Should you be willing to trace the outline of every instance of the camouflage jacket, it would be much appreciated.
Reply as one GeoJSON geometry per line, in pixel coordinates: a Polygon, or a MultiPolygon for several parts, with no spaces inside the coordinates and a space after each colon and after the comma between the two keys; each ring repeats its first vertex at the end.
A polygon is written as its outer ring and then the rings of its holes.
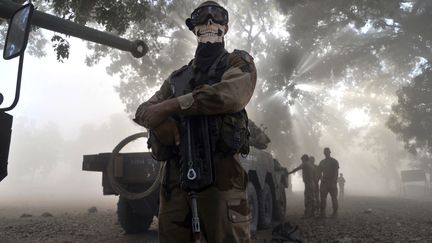
{"type": "Polygon", "coordinates": [[[305,162],[304,162],[294,169],[293,170],[292,172],[295,172],[299,170],[302,170],[302,178],[304,183],[307,184],[311,184],[315,182],[316,175],[314,166],[311,162],[307,161],[305,162]]]}
{"type": "MultiPolygon", "coordinates": [[[[257,75],[253,59],[248,53],[241,51],[235,51],[229,54],[226,69],[222,76],[221,81],[212,85],[204,85],[195,89],[193,92],[177,97],[181,109],[184,114],[193,115],[205,115],[224,114],[237,112],[243,109],[251,99],[256,83],[257,75]]],[[[173,98],[173,94],[171,89],[170,80],[171,76],[179,70],[173,72],[167,80],[165,80],[160,89],[147,101],[140,105],[139,109],[145,109],[150,105],[159,103],[167,99],[173,98]]]]}
{"type": "Polygon", "coordinates": [[[321,175],[321,179],[322,183],[332,183],[336,184],[338,179],[339,164],[337,160],[331,157],[330,158],[326,158],[322,160],[319,164],[319,170],[321,175]]]}
{"type": "MultiPolygon", "coordinates": [[[[151,105],[156,104],[168,99],[177,99],[181,110],[181,114],[188,115],[210,115],[234,113],[243,110],[251,98],[256,84],[257,75],[253,59],[250,55],[243,51],[236,51],[228,54],[227,60],[227,64],[221,78],[221,81],[211,85],[203,85],[198,87],[190,93],[176,97],[174,96],[171,84],[171,79],[185,68],[184,67],[173,72],[156,93],[148,100],[140,105],[137,110],[137,114],[151,105]]],[[[161,141],[175,141],[168,136],[174,136],[175,125],[170,122],[165,122],[156,130],[163,130],[163,137],[159,137],[161,141]]],[[[152,145],[153,153],[159,151],[165,153],[163,146],[174,144],[159,144],[153,140],[152,145]]],[[[191,65],[194,66],[194,61],[191,65]]]]}

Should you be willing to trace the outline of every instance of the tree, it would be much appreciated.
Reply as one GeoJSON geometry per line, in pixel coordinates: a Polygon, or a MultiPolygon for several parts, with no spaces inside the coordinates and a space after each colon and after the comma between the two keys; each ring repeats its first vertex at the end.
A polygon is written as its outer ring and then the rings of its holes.
{"type": "Polygon", "coordinates": [[[397,103],[392,106],[392,113],[389,117],[387,123],[388,127],[395,133],[399,135],[400,138],[404,143],[407,150],[416,155],[430,159],[428,160],[421,160],[418,166],[425,165],[430,162],[432,151],[432,75],[432,67],[429,65],[425,65],[421,73],[413,79],[413,82],[401,88],[397,93],[398,99],[397,103]]]}
{"type": "MultiPolygon", "coordinates": [[[[431,61],[432,25],[423,24],[432,21],[432,2],[425,0],[386,0],[382,1],[368,0],[280,0],[276,1],[262,0],[228,2],[224,0],[223,4],[228,8],[231,18],[227,44],[251,52],[255,59],[259,74],[256,94],[250,106],[258,108],[249,112],[258,123],[266,124],[273,141],[272,151],[284,158],[298,158],[302,149],[318,153],[322,129],[332,130],[335,135],[349,140],[352,132],[343,116],[353,108],[365,110],[369,116],[382,122],[390,112],[389,103],[396,90],[411,80],[410,74],[421,60],[431,61]]],[[[132,114],[136,108],[170,73],[192,58],[195,40],[184,24],[184,20],[199,2],[178,0],[171,1],[95,0],[88,1],[72,0],[40,0],[35,3],[53,10],[55,14],[82,24],[89,24],[131,39],[144,39],[150,47],[150,53],[142,59],[134,59],[129,54],[90,44],[93,51],[85,61],[91,66],[103,57],[109,57],[112,61],[108,69],[109,74],[118,74],[122,79],[117,90],[127,112],[132,114]]]]}

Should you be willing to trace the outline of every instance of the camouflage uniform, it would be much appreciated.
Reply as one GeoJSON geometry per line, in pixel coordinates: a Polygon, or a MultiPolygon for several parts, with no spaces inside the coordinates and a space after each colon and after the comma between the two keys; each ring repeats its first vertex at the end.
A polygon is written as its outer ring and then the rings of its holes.
{"type": "Polygon", "coordinates": [[[326,206],[327,194],[330,194],[332,200],[333,214],[336,214],[338,209],[338,202],[337,195],[338,197],[337,180],[338,176],[339,164],[337,160],[331,157],[323,159],[320,163],[319,168],[321,177],[320,192],[320,212],[324,217],[326,206]]]}
{"type": "Polygon", "coordinates": [[[314,185],[315,175],[314,166],[308,159],[307,161],[303,161],[301,165],[291,171],[290,173],[293,173],[299,170],[302,170],[302,175],[303,181],[305,185],[304,196],[304,202],[305,208],[304,215],[305,217],[309,217],[314,216],[315,206],[316,206],[314,194],[314,185]]]}
{"type": "Polygon", "coordinates": [[[315,209],[315,213],[317,213],[319,212],[320,204],[320,188],[319,186],[320,174],[318,165],[313,164],[314,168],[314,195],[315,209]]]}
{"type": "MultiPolygon", "coordinates": [[[[215,163],[215,181],[214,185],[198,193],[198,212],[201,222],[201,231],[208,243],[228,242],[250,242],[250,236],[249,225],[251,217],[248,205],[246,192],[247,176],[239,161],[239,154],[229,155],[216,153],[214,157],[215,163]]],[[[159,241],[165,243],[175,243],[192,242],[190,200],[188,194],[180,188],[180,169],[178,156],[164,156],[172,152],[173,143],[177,125],[175,119],[169,119],[153,131],[158,139],[152,142],[152,153],[161,160],[167,160],[163,170],[163,183],[160,194],[159,217],[159,241]]],[[[235,51],[227,56],[227,64],[220,81],[212,85],[205,85],[197,87],[193,92],[174,98],[177,99],[183,114],[192,115],[203,115],[224,114],[238,112],[244,108],[252,96],[256,82],[256,70],[252,58],[247,53],[240,51],[235,51]]],[[[137,113],[149,106],[173,98],[170,82],[171,77],[182,70],[177,70],[162,85],[160,89],[146,102],[139,107],[137,113]]]]}
{"type": "Polygon", "coordinates": [[[339,176],[337,181],[339,186],[339,198],[343,198],[344,196],[344,190],[345,180],[343,176],[339,176]]]}

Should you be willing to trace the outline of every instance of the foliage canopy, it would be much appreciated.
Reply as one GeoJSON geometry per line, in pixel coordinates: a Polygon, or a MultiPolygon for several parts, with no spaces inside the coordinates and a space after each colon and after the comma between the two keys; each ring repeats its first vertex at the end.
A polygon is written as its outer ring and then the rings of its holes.
{"type": "MultiPolygon", "coordinates": [[[[377,128],[383,128],[383,120],[389,119],[387,123],[391,130],[400,136],[411,151],[422,148],[431,151],[430,134],[425,131],[432,125],[430,106],[430,88],[426,88],[431,78],[430,68],[432,38],[432,16],[432,2],[425,0],[277,0],[245,0],[233,1],[221,0],[230,13],[230,30],[227,37],[227,48],[245,49],[254,56],[259,74],[259,82],[251,107],[258,108],[250,112],[258,124],[262,123],[269,127],[269,134],[275,144],[282,144],[290,149],[274,145],[273,152],[288,158],[300,155],[303,151],[319,152],[320,136],[325,132],[334,134],[334,141],[355,140],[349,135],[361,133],[359,127],[350,127],[343,115],[355,109],[361,110],[369,117],[368,132],[362,134],[363,139],[383,139],[376,136],[377,128]],[[391,107],[396,90],[399,102],[391,107]]],[[[150,46],[150,52],[142,59],[133,59],[130,54],[116,51],[103,46],[88,44],[93,51],[86,59],[87,65],[93,65],[104,57],[110,57],[111,63],[107,69],[110,74],[120,75],[122,81],[116,88],[127,112],[132,114],[138,105],[174,70],[189,62],[193,56],[196,43],[193,35],[183,22],[200,1],[169,0],[156,1],[152,0],[40,0],[35,3],[45,9],[50,9],[57,15],[75,22],[94,26],[130,39],[142,39],[150,46]]],[[[57,49],[59,61],[67,58],[68,44],[62,36],[55,35],[52,40],[64,45],[57,49]]],[[[40,37],[32,45],[41,46],[47,43],[40,37]]]]}

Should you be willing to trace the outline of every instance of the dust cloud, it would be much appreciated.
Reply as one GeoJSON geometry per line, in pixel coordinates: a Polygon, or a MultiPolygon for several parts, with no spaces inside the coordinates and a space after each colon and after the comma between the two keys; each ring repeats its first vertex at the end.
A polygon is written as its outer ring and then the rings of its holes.
{"type": "MultiPolygon", "coordinates": [[[[84,125],[80,128],[76,138],[64,138],[56,124],[49,124],[38,128],[20,120],[14,124],[9,161],[9,175],[0,185],[0,189],[2,196],[0,202],[1,206],[17,206],[34,208],[46,206],[55,207],[85,208],[94,205],[104,208],[109,208],[115,205],[115,196],[102,197],[102,172],[96,172],[82,171],[83,155],[110,152],[123,138],[142,130],[133,124],[126,114],[112,114],[108,120],[96,125],[92,124],[84,125]]],[[[145,138],[143,141],[139,140],[126,147],[124,151],[146,151],[145,138]]]]}
{"type": "MultiPolygon", "coordinates": [[[[250,116],[258,125],[262,124],[272,141],[268,151],[290,170],[300,163],[300,155],[307,154],[315,156],[317,164],[323,158],[322,149],[330,146],[334,158],[340,162],[340,171],[346,177],[346,194],[381,195],[398,195],[400,191],[400,170],[416,167],[418,158],[409,153],[400,139],[386,125],[392,106],[397,100],[396,91],[403,86],[410,83],[414,74],[420,74],[424,57],[409,61],[401,59],[407,56],[404,37],[393,41],[395,35],[400,34],[403,23],[394,26],[395,31],[385,31],[381,25],[377,27],[369,20],[358,23],[356,18],[350,22],[340,21],[350,15],[335,16],[344,11],[354,11],[340,0],[340,12],[327,9],[328,16],[321,16],[326,1],[313,1],[309,4],[299,4],[291,6],[287,2],[287,14],[267,2],[256,7],[246,3],[244,8],[234,4],[230,11],[239,12],[231,18],[233,24],[227,37],[227,49],[245,49],[255,56],[258,73],[258,81],[256,91],[247,109],[250,116]],[[257,43],[245,43],[245,26],[250,28],[249,34],[257,35],[250,37],[257,43]],[[313,30],[328,27],[324,30],[307,32],[302,23],[313,30]],[[402,50],[394,54],[390,50],[402,50]],[[252,19],[255,24],[246,22],[252,19]]],[[[101,173],[82,171],[82,155],[111,151],[116,144],[125,137],[141,130],[129,117],[134,104],[143,101],[143,97],[119,97],[112,87],[116,86],[121,91],[136,84],[144,85],[139,75],[148,75],[148,79],[167,74],[183,64],[165,58],[170,55],[183,58],[192,54],[181,52],[193,50],[193,38],[188,31],[179,28],[166,31],[182,38],[166,38],[159,52],[165,55],[154,54],[158,59],[151,64],[170,68],[163,68],[146,65],[130,58],[103,61],[98,65],[86,68],[81,79],[70,80],[69,73],[62,74],[57,68],[43,69],[54,65],[54,52],[40,60],[44,65],[34,65],[39,59],[31,59],[25,67],[33,70],[32,75],[24,76],[22,107],[15,115],[9,162],[9,175],[0,185],[0,205],[40,205],[44,204],[85,205],[99,204],[108,207],[114,204],[115,197],[102,197],[101,173]],[[130,77],[130,83],[124,82],[116,75],[109,81],[104,68],[109,65],[108,71],[121,70],[118,65],[127,62],[137,62],[125,71],[123,78],[130,77]],[[37,76],[50,81],[44,93],[32,94],[31,77],[37,76]],[[52,92],[58,95],[49,100],[42,98],[52,92]],[[38,105],[32,106],[33,98],[39,101],[38,105]],[[99,75],[103,75],[108,81],[101,81],[99,75]],[[123,111],[125,103],[129,111],[123,111]],[[92,104],[99,99],[98,105],[92,104]]],[[[81,66],[86,55],[84,45],[74,43],[68,65],[81,66]]],[[[302,190],[301,177],[297,174],[292,177],[292,189],[302,190]]],[[[162,80],[150,80],[157,85],[145,89],[155,89],[162,80]]],[[[392,6],[399,11],[409,11],[397,6],[392,6]]],[[[146,148],[144,144],[133,149],[139,150],[146,148]]],[[[366,16],[371,19],[382,16],[366,16]]]]}
{"type": "MultiPolygon", "coordinates": [[[[24,67],[20,103],[10,114],[14,115],[8,170],[9,174],[0,184],[0,207],[3,212],[7,212],[15,207],[46,210],[47,206],[51,210],[65,208],[86,210],[93,205],[103,208],[114,208],[117,198],[113,196],[102,196],[102,173],[82,171],[83,155],[110,152],[124,138],[135,133],[144,131],[141,127],[137,126],[123,110],[124,109],[113,86],[119,84],[119,77],[107,75],[105,68],[107,60],[103,60],[99,65],[88,67],[83,63],[86,53],[79,50],[86,50],[86,43],[76,38],[71,38],[71,55],[66,64],[58,63],[55,59],[55,54],[50,48],[46,48],[47,56],[41,59],[27,55],[24,67]],[[44,65],[35,65],[43,60],[44,65]]],[[[16,63],[0,60],[0,69],[5,81],[0,86],[2,93],[6,97],[5,104],[9,103],[10,98],[14,92],[16,63]]],[[[146,139],[141,139],[129,146],[125,147],[125,151],[146,151],[146,139]]]]}

